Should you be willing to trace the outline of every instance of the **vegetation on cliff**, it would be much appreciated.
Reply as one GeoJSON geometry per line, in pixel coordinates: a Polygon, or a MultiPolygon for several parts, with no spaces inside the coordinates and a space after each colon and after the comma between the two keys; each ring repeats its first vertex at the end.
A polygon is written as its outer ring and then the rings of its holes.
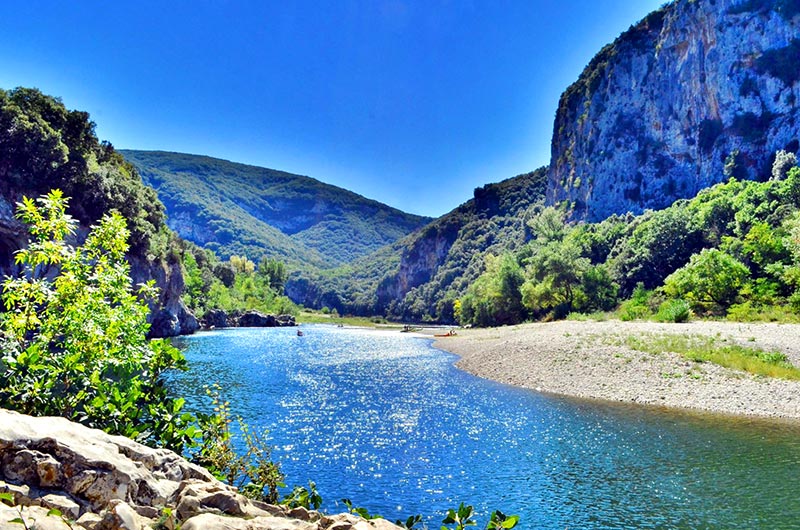
{"type": "Polygon", "coordinates": [[[245,256],[232,255],[225,261],[219,259],[213,251],[199,247],[189,242],[183,242],[183,267],[186,284],[183,299],[186,304],[198,318],[202,318],[209,310],[218,309],[228,312],[240,312],[255,310],[271,314],[298,314],[299,308],[283,293],[288,273],[285,265],[278,260],[263,258],[257,265],[245,256]]]}
{"type": "Polygon", "coordinates": [[[144,185],[135,168],[122,157],[109,143],[99,141],[94,131],[95,126],[86,112],[67,109],[60,99],[45,95],[36,89],[18,88],[8,91],[0,89],[0,194],[13,202],[20,199],[22,195],[39,196],[55,188],[62,190],[65,196],[80,198],[71,203],[69,212],[84,225],[93,223],[112,210],[119,212],[126,220],[131,236],[131,252],[156,258],[163,258],[168,251],[171,235],[166,227],[163,207],[154,190],[144,185]]]}
{"type": "Polygon", "coordinates": [[[458,306],[461,323],[485,326],[514,323],[530,319],[564,318],[569,312],[589,312],[610,310],[629,297],[620,310],[621,318],[637,318],[657,313],[669,321],[688,318],[687,306],[696,314],[741,319],[764,318],[769,313],[800,314],[800,171],[792,154],[778,153],[773,178],[765,183],[732,179],[705,190],[690,200],[682,200],[663,210],[647,212],[638,216],[613,216],[600,223],[566,224],[563,212],[553,208],[544,209],[527,223],[535,237],[516,252],[508,252],[487,258],[487,271],[472,284],[458,306]]]}
{"type": "Polygon", "coordinates": [[[106,214],[92,229],[83,245],[75,248],[66,241],[74,235],[77,224],[66,212],[67,200],[56,190],[34,201],[26,198],[18,207],[18,216],[29,228],[31,238],[28,247],[16,253],[16,261],[23,269],[22,275],[7,278],[3,284],[2,296],[5,312],[0,314],[0,406],[29,414],[62,416],[78,422],[155,445],[161,445],[180,451],[194,439],[195,429],[189,425],[193,418],[182,412],[183,400],[169,394],[162,376],[166,370],[185,366],[182,354],[163,340],[146,341],[148,307],[137,296],[152,297],[155,293],[152,284],[140,287],[137,294],[132,291],[126,256],[129,232],[122,217],[118,213],[106,214]]]}

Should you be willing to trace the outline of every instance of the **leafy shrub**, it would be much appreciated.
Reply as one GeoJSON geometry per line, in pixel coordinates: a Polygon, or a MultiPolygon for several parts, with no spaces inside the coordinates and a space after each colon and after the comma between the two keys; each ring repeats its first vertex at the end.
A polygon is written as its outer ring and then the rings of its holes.
{"type": "MultiPolygon", "coordinates": [[[[244,495],[254,499],[274,503],[278,502],[278,488],[283,485],[284,476],[280,470],[280,466],[271,460],[271,448],[265,441],[264,434],[254,431],[238,417],[238,422],[246,450],[245,454],[237,454],[233,446],[233,436],[230,428],[232,421],[229,403],[222,399],[220,385],[216,385],[206,389],[214,407],[214,415],[200,414],[198,420],[203,433],[202,442],[192,458],[195,462],[205,467],[218,478],[238,487],[244,495]]],[[[308,497],[309,502],[317,501],[308,497]]]]}
{"type": "Polygon", "coordinates": [[[629,321],[647,318],[653,313],[650,303],[653,292],[645,289],[643,284],[639,283],[634,290],[630,299],[622,303],[618,311],[620,320],[629,321]]]}
{"type": "Polygon", "coordinates": [[[316,485],[313,481],[309,481],[309,487],[297,486],[293,488],[291,492],[282,499],[280,504],[292,508],[302,507],[311,510],[316,510],[320,508],[322,504],[322,499],[317,490],[316,485]]]}
{"type": "Polygon", "coordinates": [[[684,300],[679,299],[675,300],[669,300],[662,303],[656,315],[656,320],[663,322],[683,323],[688,321],[691,316],[691,310],[690,305],[684,300]]]}
{"type": "Polygon", "coordinates": [[[742,263],[726,253],[717,249],[705,249],[690,259],[689,263],[665,279],[664,290],[668,295],[675,297],[682,297],[689,301],[695,310],[718,312],[727,308],[734,302],[750,273],[749,269],[742,263]]]}
{"type": "MultiPolygon", "coordinates": [[[[23,274],[4,281],[2,299],[7,311],[0,316],[1,348],[4,356],[0,360],[0,406],[35,415],[59,415],[86,425],[155,445],[163,445],[179,452],[197,433],[190,425],[193,416],[182,412],[184,401],[169,394],[161,376],[165,371],[186,366],[183,356],[166,341],[146,341],[148,307],[130,289],[129,266],[126,260],[128,231],[123,218],[117,214],[106,215],[91,230],[82,246],[74,248],[65,241],[75,233],[76,223],[66,212],[67,200],[60,191],[56,190],[36,200],[26,198],[18,206],[17,217],[28,225],[31,237],[28,247],[16,253],[16,262],[23,267],[23,274]]],[[[150,285],[141,287],[138,294],[143,297],[153,297],[156,290],[150,285]]]]}

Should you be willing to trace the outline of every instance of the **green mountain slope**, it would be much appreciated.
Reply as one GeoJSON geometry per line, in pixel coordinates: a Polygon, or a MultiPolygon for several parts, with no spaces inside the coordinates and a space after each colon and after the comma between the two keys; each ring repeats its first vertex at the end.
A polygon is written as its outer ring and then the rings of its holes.
{"type": "Polygon", "coordinates": [[[453,303],[484,270],[486,255],[516,250],[529,239],[526,226],[526,214],[534,205],[543,203],[548,169],[541,169],[476,189],[472,199],[421,229],[392,244],[339,269],[318,274],[297,274],[292,276],[286,286],[287,296],[309,307],[328,307],[340,312],[366,315],[384,314],[392,318],[411,320],[436,320],[446,322],[453,321],[453,303]]]}
{"type": "Polygon", "coordinates": [[[427,223],[431,219],[406,213],[340,188],[322,183],[312,178],[203,156],[155,151],[122,150],[123,155],[139,170],[145,183],[155,188],[167,211],[169,226],[185,239],[215,251],[222,256],[245,255],[257,262],[263,255],[280,259],[295,267],[306,266],[325,269],[348,263],[399,239],[427,223]]]}

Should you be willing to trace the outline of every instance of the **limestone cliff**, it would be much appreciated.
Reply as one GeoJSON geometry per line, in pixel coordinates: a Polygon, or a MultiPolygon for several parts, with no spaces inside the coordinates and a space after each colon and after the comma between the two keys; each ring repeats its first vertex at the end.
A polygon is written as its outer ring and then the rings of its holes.
{"type": "Polygon", "coordinates": [[[567,201],[574,218],[596,221],[615,213],[665,207],[677,199],[694,196],[699,190],[732,176],[754,179],[768,176],[776,149],[798,151],[800,76],[800,4],[795,0],[677,0],[645,18],[597,54],[574,84],[562,94],[554,126],[547,198],[549,205],[567,201]]]}

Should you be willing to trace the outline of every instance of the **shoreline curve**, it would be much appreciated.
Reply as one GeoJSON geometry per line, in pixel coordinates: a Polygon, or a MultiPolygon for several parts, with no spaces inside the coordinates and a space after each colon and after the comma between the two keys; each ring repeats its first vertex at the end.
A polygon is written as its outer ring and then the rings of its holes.
{"type": "Polygon", "coordinates": [[[434,338],[434,347],[461,356],[455,366],[476,376],[541,392],[572,397],[737,415],[792,420],[800,420],[800,382],[761,377],[707,363],[692,362],[672,352],[644,353],[625,346],[623,341],[626,336],[657,335],[689,335],[713,337],[718,340],[785,354],[793,365],[800,366],[800,324],[749,323],[702,321],[680,324],[610,321],[566,321],[524,324],[510,327],[460,330],[456,336],[434,338]]]}

